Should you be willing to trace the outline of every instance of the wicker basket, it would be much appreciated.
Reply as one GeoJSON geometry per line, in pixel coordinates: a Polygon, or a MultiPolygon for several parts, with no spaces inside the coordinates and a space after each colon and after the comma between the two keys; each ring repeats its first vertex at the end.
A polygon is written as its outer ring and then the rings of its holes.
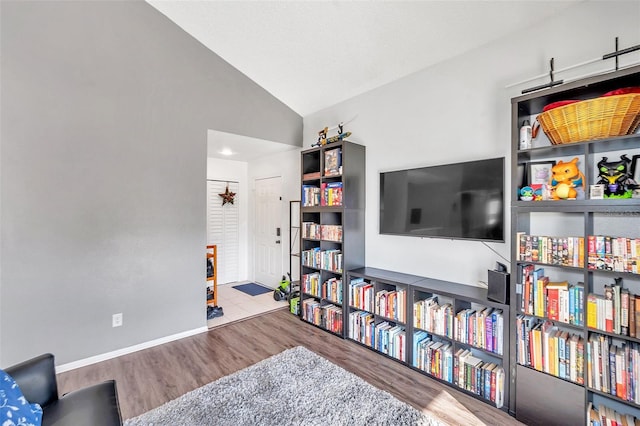
{"type": "Polygon", "coordinates": [[[597,98],[574,103],[546,111],[538,115],[537,120],[553,145],[571,143],[626,135],[634,133],[640,123],[640,93],[634,93],[597,98]]]}

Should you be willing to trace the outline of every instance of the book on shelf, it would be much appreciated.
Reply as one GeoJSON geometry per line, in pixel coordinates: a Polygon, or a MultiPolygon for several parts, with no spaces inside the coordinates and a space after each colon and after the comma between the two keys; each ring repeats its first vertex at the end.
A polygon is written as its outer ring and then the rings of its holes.
{"type": "Polygon", "coordinates": [[[420,368],[419,357],[419,349],[423,341],[431,338],[426,332],[422,330],[414,331],[413,339],[412,356],[412,363],[413,367],[420,368]]]}
{"type": "Polygon", "coordinates": [[[545,310],[546,298],[546,287],[549,282],[549,276],[541,276],[535,282],[535,286],[534,290],[535,296],[535,315],[543,318],[546,314],[545,310]]]}
{"type": "Polygon", "coordinates": [[[495,385],[496,393],[495,398],[491,401],[494,401],[497,408],[502,408],[504,404],[505,390],[504,382],[505,380],[505,374],[503,366],[498,366],[495,370],[495,385]]]}
{"type": "Polygon", "coordinates": [[[636,336],[636,298],[634,294],[629,294],[629,309],[628,313],[629,319],[629,336],[634,337],[636,336]]]}
{"type": "Polygon", "coordinates": [[[554,282],[549,281],[546,285],[546,317],[552,320],[557,321],[567,322],[564,317],[564,312],[568,312],[562,308],[566,297],[563,295],[568,294],[569,289],[569,285],[568,281],[554,282]]]}
{"type": "Polygon", "coordinates": [[[582,337],[578,337],[576,347],[576,351],[575,355],[576,359],[576,383],[582,385],[584,384],[584,373],[585,355],[584,340],[582,337]]]}
{"type": "Polygon", "coordinates": [[[327,176],[340,175],[342,171],[342,152],[341,148],[336,148],[334,149],[326,150],[324,153],[325,157],[324,164],[324,175],[327,176]]]}
{"type": "Polygon", "coordinates": [[[630,312],[629,307],[630,293],[628,289],[620,289],[619,299],[620,301],[620,334],[625,335],[629,335],[629,316],[630,312]]]}
{"type": "Polygon", "coordinates": [[[319,171],[315,172],[303,173],[303,180],[319,179],[321,177],[321,173],[319,171]]]}
{"type": "Polygon", "coordinates": [[[636,294],[633,295],[633,296],[635,308],[635,338],[640,338],[640,295],[636,294]]]}
{"type": "Polygon", "coordinates": [[[554,375],[552,361],[555,357],[554,347],[553,342],[550,338],[553,332],[558,329],[549,321],[544,321],[541,326],[542,334],[542,349],[543,371],[554,375]]]}

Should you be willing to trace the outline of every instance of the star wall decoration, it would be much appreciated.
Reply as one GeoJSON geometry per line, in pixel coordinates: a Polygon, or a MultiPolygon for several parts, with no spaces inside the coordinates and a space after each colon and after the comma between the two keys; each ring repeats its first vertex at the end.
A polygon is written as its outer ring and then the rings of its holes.
{"type": "Polygon", "coordinates": [[[224,193],[217,194],[223,199],[222,205],[224,206],[227,203],[234,204],[234,198],[236,194],[237,193],[231,192],[229,189],[229,188],[228,184],[224,193]]]}

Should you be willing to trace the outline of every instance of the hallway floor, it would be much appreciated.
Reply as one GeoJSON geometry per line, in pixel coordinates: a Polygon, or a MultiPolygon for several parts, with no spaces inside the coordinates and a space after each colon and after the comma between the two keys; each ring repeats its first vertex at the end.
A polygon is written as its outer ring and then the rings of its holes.
{"type": "Polygon", "coordinates": [[[233,286],[246,283],[244,282],[234,282],[218,285],[218,306],[223,308],[224,315],[207,321],[208,328],[211,328],[225,324],[252,317],[270,311],[283,308],[288,308],[286,301],[275,301],[273,297],[273,291],[256,296],[252,296],[241,291],[234,289],[233,286]]]}

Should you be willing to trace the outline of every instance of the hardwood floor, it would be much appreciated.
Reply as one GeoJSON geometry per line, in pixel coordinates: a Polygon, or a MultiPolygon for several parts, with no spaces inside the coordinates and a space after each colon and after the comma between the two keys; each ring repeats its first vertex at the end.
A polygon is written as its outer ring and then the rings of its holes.
{"type": "Polygon", "coordinates": [[[123,419],[131,418],[158,406],[194,389],[300,344],[420,410],[429,413],[448,425],[521,425],[516,420],[505,413],[427,377],[401,364],[348,340],[344,340],[305,323],[283,309],[249,319],[221,326],[204,333],[63,373],[58,375],[59,392],[63,393],[108,379],[116,378],[123,419]]]}

